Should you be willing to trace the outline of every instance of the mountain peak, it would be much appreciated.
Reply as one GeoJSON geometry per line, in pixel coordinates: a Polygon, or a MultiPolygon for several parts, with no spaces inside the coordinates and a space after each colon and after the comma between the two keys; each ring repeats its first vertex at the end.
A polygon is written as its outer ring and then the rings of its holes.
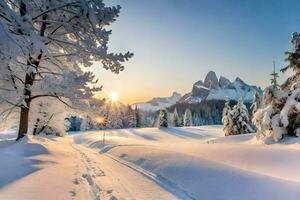
{"type": "Polygon", "coordinates": [[[204,82],[200,80],[196,82],[193,86],[192,92],[185,94],[178,102],[194,103],[198,103],[204,100],[213,100],[211,99],[219,100],[223,100],[227,96],[233,100],[237,100],[242,97],[246,101],[252,101],[255,92],[263,92],[259,88],[255,86],[251,86],[245,83],[241,78],[237,77],[233,83],[228,79],[222,75],[218,80],[216,73],[214,71],[210,71],[206,76],[204,82]]]}
{"type": "Polygon", "coordinates": [[[244,85],[248,86],[249,85],[245,83],[241,78],[237,77],[234,82],[241,83],[239,84],[244,85]]]}
{"type": "Polygon", "coordinates": [[[205,87],[214,89],[218,88],[218,79],[216,73],[213,71],[209,71],[205,78],[204,83],[204,85],[205,87]]]}
{"type": "Polygon", "coordinates": [[[219,81],[219,86],[222,88],[226,87],[231,84],[231,81],[225,77],[224,76],[220,76],[219,81]]]}
{"type": "Polygon", "coordinates": [[[181,94],[175,91],[174,91],[171,96],[170,98],[179,97],[180,99],[181,95],[181,94]]]}
{"type": "Polygon", "coordinates": [[[170,97],[155,97],[149,101],[148,101],[144,103],[136,103],[131,106],[137,106],[137,108],[147,111],[156,111],[162,108],[166,108],[171,106],[175,104],[182,96],[180,93],[174,91],[170,97]]]}

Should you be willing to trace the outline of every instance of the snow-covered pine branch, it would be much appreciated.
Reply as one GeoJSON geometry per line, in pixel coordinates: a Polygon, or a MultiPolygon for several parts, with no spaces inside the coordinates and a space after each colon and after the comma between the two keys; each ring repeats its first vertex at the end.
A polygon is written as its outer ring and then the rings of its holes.
{"type": "Polygon", "coordinates": [[[133,54],[129,52],[124,54],[109,52],[107,46],[111,32],[107,27],[116,20],[119,15],[121,6],[106,7],[102,0],[25,0],[0,0],[0,59],[1,63],[0,72],[0,84],[1,102],[5,102],[9,104],[14,108],[20,109],[20,122],[18,139],[27,133],[29,117],[29,113],[32,101],[41,97],[52,97],[67,105],[71,105],[79,100],[91,97],[94,91],[100,91],[100,87],[93,86],[96,82],[94,75],[90,72],[83,72],[83,67],[89,67],[94,63],[98,61],[104,68],[114,73],[118,73],[124,69],[123,63],[129,59],[133,54]]]}

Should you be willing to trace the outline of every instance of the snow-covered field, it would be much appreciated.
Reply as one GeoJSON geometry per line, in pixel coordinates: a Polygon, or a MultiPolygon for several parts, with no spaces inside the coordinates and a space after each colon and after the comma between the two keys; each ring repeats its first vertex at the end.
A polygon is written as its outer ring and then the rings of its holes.
{"type": "Polygon", "coordinates": [[[253,139],[254,134],[224,137],[220,126],[203,126],[201,127],[177,128],[159,129],[155,128],[127,129],[105,131],[105,144],[103,144],[103,131],[93,131],[70,135],[65,137],[28,137],[18,143],[8,139],[14,136],[13,132],[0,134],[0,199],[98,199],[135,199],[140,200],[155,199],[211,199],[230,200],[251,199],[294,200],[299,199],[300,193],[300,140],[296,138],[291,138],[283,143],[268,145],[260,144],[253,139]]]}

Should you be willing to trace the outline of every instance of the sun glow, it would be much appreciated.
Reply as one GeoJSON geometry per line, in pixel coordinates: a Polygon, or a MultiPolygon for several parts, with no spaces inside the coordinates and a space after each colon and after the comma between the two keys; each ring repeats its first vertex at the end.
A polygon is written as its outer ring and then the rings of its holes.
{"type": "Polygon", "coordinates": [[[119,95],[115,92],[114,92],[110,94],[110,100],[114,102],[118,101],[119,97],[119,95]]]}
{"type": "Polygon", "coordinates": [[[101,116],[98,117],[97,118],[96,116],[95,121],[100,124],[104,124],[105,122],[105,118],[101,116]]]}

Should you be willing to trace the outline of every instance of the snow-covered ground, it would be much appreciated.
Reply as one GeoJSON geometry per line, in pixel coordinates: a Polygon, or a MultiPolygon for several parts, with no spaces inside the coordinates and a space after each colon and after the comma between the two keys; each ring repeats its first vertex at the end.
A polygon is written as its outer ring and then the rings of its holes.
{"type": "Polygon", "coordinates": [[[288,200],[299,199],[300,193],[300,139],[292,138],[280,144],[264,145],[255,141],[254,134],[224,137],[220,126],[203,126],[201,127],[177,128],[159,129],[153,128],[110,130],[112,131],[93,131],[70,135],[62,138],[52,137],[28,137],[18,143],[8,139],[15,134],[7,132],[0,137],[0,156],[0,199],[133,199],[144,200],[151,199],[223,199],[237,200],[244,199],[264,199],[284,199],[288,200]],[[105,133],[105,144],[103,144],[103,133],[105,133]]]}

